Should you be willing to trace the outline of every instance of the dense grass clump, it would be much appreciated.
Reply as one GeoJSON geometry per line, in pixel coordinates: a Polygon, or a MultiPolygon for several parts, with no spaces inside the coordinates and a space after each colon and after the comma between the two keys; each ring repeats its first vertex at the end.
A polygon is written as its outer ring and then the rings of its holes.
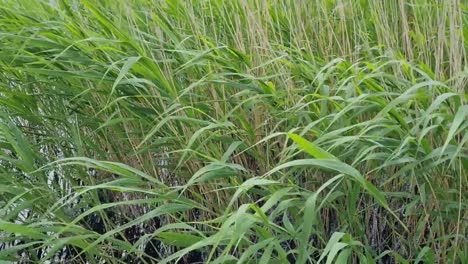
{"type": "Polygon", "coordinates": [[[179,1],[1,0],[0,9],[0,261],[26,263],[422,263],[468,263],[468,106],[467,101],[468,69],[466,57],[468,38],[468,7],[465,1],[421,0],[294,0],[179,1]]]}

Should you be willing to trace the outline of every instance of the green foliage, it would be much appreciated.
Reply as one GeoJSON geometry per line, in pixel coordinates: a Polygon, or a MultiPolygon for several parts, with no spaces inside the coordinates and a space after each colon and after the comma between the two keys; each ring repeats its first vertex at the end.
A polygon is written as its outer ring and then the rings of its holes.
{"type": "Polygon", "coordinates": [[[351,263],[463,263],[467,262],[468,191],[468,112],[466,88],[468,84],[466,52],[468,15],[466,3],[413,0],[384,1],[378,0],[218,1],[214,0],[174,1],[2,0],[0,6],[0,262],[43,263],[47,261],[70,263],[351,263]]]}

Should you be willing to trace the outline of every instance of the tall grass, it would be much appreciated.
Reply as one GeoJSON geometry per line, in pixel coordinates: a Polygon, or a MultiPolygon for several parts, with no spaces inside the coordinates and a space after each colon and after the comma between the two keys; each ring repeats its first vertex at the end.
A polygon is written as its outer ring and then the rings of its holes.
{"type": "Polygon", "coordinates": [[[468,259],[468,198],[467,194],[468,144],[467,66],[468,6],[464,1],[299,0],[177,1],[1,0],[0,9],[0,261],[34,263],[324,263],[466,263],[468,259]]]}

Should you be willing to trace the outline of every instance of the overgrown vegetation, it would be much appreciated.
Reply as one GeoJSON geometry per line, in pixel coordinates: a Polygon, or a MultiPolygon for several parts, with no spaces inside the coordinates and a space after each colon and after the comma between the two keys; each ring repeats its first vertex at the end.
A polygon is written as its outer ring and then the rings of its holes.
{"type": "Polygon", "coordinates": [[[0,11],[0,260],[27,263],[206,263],[468,263],[468,180],[468,125],[466,44],[468,40],[468,7],[464,1],[424,0],[315,0],[159,1],[141,0],[115,1],[65,0],[55,1],[1,0],[0,11]]]}

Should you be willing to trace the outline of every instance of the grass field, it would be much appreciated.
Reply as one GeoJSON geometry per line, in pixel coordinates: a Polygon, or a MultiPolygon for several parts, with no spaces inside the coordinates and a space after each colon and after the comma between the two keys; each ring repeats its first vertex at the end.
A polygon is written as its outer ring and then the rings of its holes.
{"type": "Polygon", "coordinates": [[[468,3],[464,0],[194,0],[190,1],[136,0],[0,0],[0,263],[456,263],[468,263],[468,63],[468,3]]]}

